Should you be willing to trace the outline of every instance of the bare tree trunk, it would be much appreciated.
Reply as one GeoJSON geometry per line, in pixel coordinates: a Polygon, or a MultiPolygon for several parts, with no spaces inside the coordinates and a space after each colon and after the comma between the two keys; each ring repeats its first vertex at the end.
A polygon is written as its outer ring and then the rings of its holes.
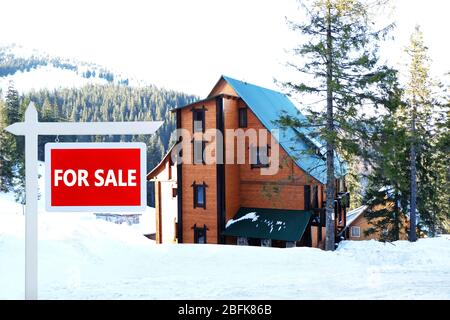
{"type": "Polygon", "coordinates": [[[416,229],[416,202],[417,192],[416,169],[416,103],[414,98],[413,101],[413,105],[411,126],[412,138],[410,153],[411,178],[410,210],[410,226],[409,241],[414,242],[417,240],[416,229]]]}
{"type": "Polygon", "coordinates": [[[335,218],[334,213],[334,195],[335,187],[334,180],[335,182],[334,171],[334,146],[331,140],[332,134],[334,130],[333,101],[332,80],[333,80],[332,65],[332,46],[331,21],[331,7],[328,3],[327,40],[327,129],[329,137],[327,144],[327,152],[326,156],[327,170],[326,201],[326,235],[325,250],[329,251],[335,249],[335,226],[334,222],[335,218]]]}
{"type": "Polygon", "coordinates": [[[400,239],[400,216],[398,204],[398,195],[397,192],[394,201],[395,201],[394,206],[394,228],[393,232],[394,240],[397,241],[400,239]]]}

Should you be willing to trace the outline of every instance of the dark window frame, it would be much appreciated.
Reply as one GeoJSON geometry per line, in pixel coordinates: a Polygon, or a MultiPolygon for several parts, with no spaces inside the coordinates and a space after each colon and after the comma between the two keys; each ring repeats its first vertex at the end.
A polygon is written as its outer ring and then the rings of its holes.
{"type": "Polygon", "coordinates": [[[205,152],[206,144],[207,141],[203,140],[198,140],[192,139],[191,144],[192,142],[192,156],[193,164],[196,165],[202,164],[205,165],[204,152],[205,152]],[[196,161],[195,144],[198,143],[202,143],[202,149],[201,153],[202,159],[201,157],[201,162],[196,161]]]}
{"type": "Polygon", "coordinates": [[[247,128],[248,126],[248,115],[247,108],[239,108],[238,111],[238,127],[241,128],[247,128]]]}
{"type": "MultiPolygon", "coordinates": [[[[256,159],[256,163],[251,163],[251,169],[263,168],[267,168],[270,167],[270,163],[264,164],[260,163],[260,150],[264,148],[264,146],[260,146],[254,147],[256,146],[251,146],[250,149],[250,157],[252,157],[253,157],[253,153],[256,148],[256,154],[255,152],[256,159]]],[[[271,147],[270,145],[266,145],[265,148],[266,148],[267,158],[269,161],[269,151],[271,147]]],[[[253,159],[251,158],[251,162],[252,162],[253,159]]]]}
{"type": "Polygon", "coordinates": [[[319,189],[318,185],[313,185],[312,189],[312,193],[311,204],[312,209],[318,209],[319,207],[318,195],[319,195],[318,189],[319,189]]]}
{"type": "Polygon", "coordinates": [[[192,228],[194,231],[194,243],[199,244],[207,244],[207,231],[209,230],[205,224],[204,223],[203,227],[197,227],[196,223],[192,228]],[[199,238],[199,233],[203,233],[204,241],[205,242],[201,243],[198,242],[199,238]]]}
{"type": "Polygon", "coordinates": [[[312,209],[311,202],[312,202],[311,195],[311,186],[309,185],[304,185],[304,210],[308,210],[312,209]]]}
{"type": "Polygon", "coordinates": [[[208,110],[204,107],[203,105],[201,109],[192,108],[192,131],[193,133],[200,132],[204,133],[205,131],[205,119],[206,115],[205,111],[208,110]],[[196,120],[196,116],[197,114],[201,114],[202,129],[201,131],[197,131],[195,125],[196,120]]]}
{"type": "Polygon", "coordinates": [[[200,184],[198,184],[194,181],[193,185],[192,183],[193,191],[193,205],[194,209],[197,208],[203,208],[205,211],[206,209],[206,188],[208,187],[206,183],[204,182],[200,184]],[[203,203],[198,203],[198,189],[199,187],[203,188],[203,203]]]}

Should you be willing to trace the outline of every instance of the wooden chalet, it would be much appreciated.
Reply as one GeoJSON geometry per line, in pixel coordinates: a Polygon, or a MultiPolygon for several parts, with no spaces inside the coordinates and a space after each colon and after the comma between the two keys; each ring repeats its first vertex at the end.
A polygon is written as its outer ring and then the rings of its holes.
{"type": "MultiPolygon", "coordinates": [[[[284,247],[302,246],[323,247],[325,238],[325,187],[326,179],[324,149],[323,143],[312,137],[307,129],[298,131],[290,128],[280,130],[279,139],[274,141],[280,152],[279,171],[274,175],[261,175],[262,166],[248,163],[216,164],[197,164],[173,163],[170,150],[159,165],[146,176],[155,183],[156,237],[157,243],[196,243],[254,245],[284,247]]],[[[205,99],[173,110],[176,115],[177,127],[202,134],[207,129],[214,128],[223,133],[226,129],[266,129],[270,137],[270,131],[277,128],[275,121],[283,114],[306,120],[285,94],[222,76],[205,99]]],[[[336,156],[336,175],[335,214],[336,237],[346,226],[346,209],[349,202],[344,178],[345,167],[336,156]]],[[[218,145],[225,157],[235,145],[225,135],[223,147],[218,145]]],[[[200,141],[204,147],[217,142],[203,141],[201,137],[181,142],[194,144],[200,141]]],[[[250,146],[247,140],[245,149],[256,148],[269,154],[272,146],[250,146]]]]}

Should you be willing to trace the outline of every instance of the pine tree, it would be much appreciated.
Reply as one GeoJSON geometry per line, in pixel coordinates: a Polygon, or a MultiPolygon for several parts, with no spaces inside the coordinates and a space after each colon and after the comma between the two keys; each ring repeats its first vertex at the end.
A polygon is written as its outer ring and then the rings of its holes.
{"type": "Polygon", "coordinates": [[[411,44],[407,51],[411,57],[408,84],[405,91],[399,93],[404,101],[395,100],[387,114],[381,115],[382,120],[377,127],[377,132],[372,136],[371,147],[372,172],[369,179],[369,186],[365,200],[370,206],[366,217],[372,225],[368,232],[369,234],[378,232],[382,240],[389,241],[398,240],[400,231],[409,214],[410,225],[409,230],[409,239],[414,242],[417,238],[417,234],[432,236],[444,230],[449,208],[448,169],[449,155],[445,137],[448,132],[448,106],[439,101],[441,95],[439,86],[433,84],[428,75],[428,61],[421,31],[417,28],[411,39],[411,44]],[[415,214],[416,210],[418,215],[416,220],[415,214]]]}
{"type": "MultiPolygon", "coordinates": [[[[432,160],[426,155],[430,155],[431,149],[430,140],[432,133],[432,112],[434,105],[431,90],[432,85],[429,74],[429,59],[427,55],[427,48],[424,43],[423,35],[418,25],[411,37],[409,47],[405,50],[411,59],[409,67],[409,79],[406,90],[406,102],[404,110],[406,121],[410,123],[409,134],[410,144],[410,229],[409,240],[413,242],[417,240],[417,190],[418,166],[422,166],[422,171],[425,171],[423,178],[428,179],[427,170],[431,164],[418,161],[421,160],[432,160]]],[[[423,181],[428,183],[431,181],[423,181]]]]}
{"type": "Polygon", "coordinates": [[[295,127],[306,126],[315,131],[316,135],[326,142],[326,171],[327,175],[326,194],[326,250],[335,250],[334,214],[335,152],[354,154],[361,153],[360,146],[362,140],[367,139],[367,126],[361,124],[374,120],[366,115],[361,106],[379,106],[387,103],[387,95],[396,81],[396,72],[378,63],[378,41],[386,36],[394,25],[389,25],[385,28],[374,30],[373,26],[372,13],[377,9],[382,8],[385,1],[341,0],[306,0],[302,1],[307,17],[304,23],[289,22],[293,30],[298,31],[309,39],[297,48],[294,53],[307,61],[301,66],[290,63],[291,66],[308,78],[308,83],[292,81],[285,83],[286,87],[299,94],[315,94],[326,100],[325,107],[317,111],[317,106],[304,106],[310,124],[286,117],[280,117],[280,125],[295,127]]]}
{"type": "Polygon", "coordinates": [[[376,130],[371,138],[370,149],[371,155],[370,157],[371,171],[368,177],[368,187],[363,201],[370,207],[365,214],[370,226],[365,232],[366,235],[377,233],[381,241],[395,241],[400,239],[401,233],[406,234],[405,228],[404,228],[408,206],[409,177],[408,176],[410,164],[408,160],[409,148],[407,136],[407,130],[399,124],[398,117],[398,110],[400,105],[395,108],[391,108],[388,113],[382,116],[382,120],[376,125],[376,130]]]}
{"type": "MultiPolygon", "coordinates": [[[[10,163],[13,174],[13,180],[11,184],[16,196],[16,201],[17,201],[23,204],[25,200],[24,194],[25,190],[25,159],[24,157],[25,141],[23,136],[12,136],[10,133],[8,139],[10,139],[9,145],[10,163]]],[[[21,105],[19,99],[19,95],[12,82],[10,82],[8,88],[6,96],[6,124],[9,125],[21,121],[23,116],[21,105]]]]}
{"type": "Polygon", "coordinates": [[[12,190],[13,184],[14,175],[13,166],[14,161],[13,154],[13,150],[15,145],[15,141],[12,136],[3,130],[8,126],[7,120],[6,107],[3,101],[0,100],[0,192],[7,192],[12,190]]]}

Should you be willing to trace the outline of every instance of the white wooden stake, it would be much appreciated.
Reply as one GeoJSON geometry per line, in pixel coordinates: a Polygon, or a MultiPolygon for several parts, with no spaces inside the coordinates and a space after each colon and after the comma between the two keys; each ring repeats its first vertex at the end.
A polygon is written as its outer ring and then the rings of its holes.
{"type": "Polygon", "coordinates": [[[38,297],[38,221],[37,217],[38,195],[38,135],[127,135],[152,134],[162,125],[163,121],[137,122],[91,122],[79,123],[45,122],[38,122],[38,113],[31,101],[25,113],[25,122],[15,123],[4,129],[15,135],[25,135],[25,174],[26,184],[25,229],[25,298],[28,300],[36,300],[38,297]]]}
{"type": "Polygon", "coordinates": [[[38,225],[37,216],[38,194],[38,136],[35,130],[36,125],[38,121],[38,116],[35,108],[32,106],[25,111],[25,123],[27,123],[29,130],[25,136],[25,168],[26,186],[25,190],[26,194],[25,236],[25,298],[28,300],[37,300],[38,282],[38,225]]]}

